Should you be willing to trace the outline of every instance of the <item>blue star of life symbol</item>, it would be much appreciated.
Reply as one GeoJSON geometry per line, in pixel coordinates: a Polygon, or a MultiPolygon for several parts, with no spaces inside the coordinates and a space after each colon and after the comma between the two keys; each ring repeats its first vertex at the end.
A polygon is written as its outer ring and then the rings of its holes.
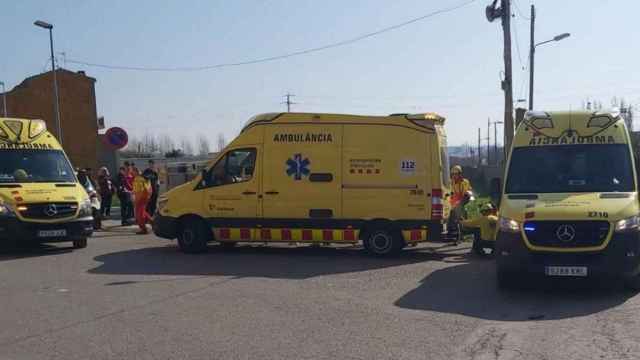
{"type": "Polygon", "coordinates": [[[310,172],[308,168],[310,162],[307,157],[303,159],[301,154],[294,154],[293,158],[288,159],[286,162],[287,168],[286,172],[288,176],[293,176],[295,180],[301,180],[303,176],[308,176],[310,172]]]}

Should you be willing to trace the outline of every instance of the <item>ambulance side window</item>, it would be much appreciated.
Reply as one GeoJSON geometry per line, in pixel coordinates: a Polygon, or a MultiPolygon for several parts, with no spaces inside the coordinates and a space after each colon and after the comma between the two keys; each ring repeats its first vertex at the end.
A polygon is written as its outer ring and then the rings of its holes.
{"type": "Polygon", "coordinates": [[[198,189],[206,188],[248,181],[252,179],[255,168],[256,158],[256,148],[242,149],[232,150],[226,153],[209,171],[205,172],[205,175],[198,186],[198,189]]]}

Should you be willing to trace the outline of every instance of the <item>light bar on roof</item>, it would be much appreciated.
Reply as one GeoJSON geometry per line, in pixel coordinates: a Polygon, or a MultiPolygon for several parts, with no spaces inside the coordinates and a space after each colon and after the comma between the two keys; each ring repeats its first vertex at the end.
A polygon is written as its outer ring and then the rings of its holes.
{"type": "Polygon", "coordinates": [[[608,116],[595,116],[591,118],[590,118],[587,124],[587,127],[592,127],[605,128],[609,126],[613,120],[608,116]]]}
{"type": "Polygon", "coordinates": [[[42,120],[32,120],[31,122],[30,120],[29,131],[29,138],[32,139],[40,135],[46,131],[46,123],[42,120]]]}

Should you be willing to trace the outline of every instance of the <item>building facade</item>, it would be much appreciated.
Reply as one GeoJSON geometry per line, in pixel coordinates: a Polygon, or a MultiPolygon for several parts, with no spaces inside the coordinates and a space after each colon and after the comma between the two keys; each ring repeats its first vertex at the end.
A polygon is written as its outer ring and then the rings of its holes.
{"type": "Polygon", "coordinates": [[[50,71],[27,78],[11,90],[6,93],[7,113],[9,117],[35,119],[41,119],[45,121],[50,132],[56,136],[61,142],[74,167],[90,168],[97,169],[98,145],[98,121],[96,105],[95,86],[96,79],[88,76],[82,71],[74,72],[63,69],[57,69],[56,74],[58,87],[60,116],[62,135],[58,134],[55,122],[54,105],[53,73],[50,71]]]}

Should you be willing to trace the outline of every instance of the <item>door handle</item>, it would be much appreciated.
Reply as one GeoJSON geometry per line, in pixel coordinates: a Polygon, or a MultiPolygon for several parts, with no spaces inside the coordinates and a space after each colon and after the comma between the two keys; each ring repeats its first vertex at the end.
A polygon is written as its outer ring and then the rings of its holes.
{"type": "Polygon", "coordinates": [[[244,195],[254,195],[257,193],[254,191],[245,191],[241,193],[244,195]]]}
{"type": "Polygon", "coordinates": [[[264,193],[267,195],[276,195],[280,193],[277,191],[268,191],[264,193]]]}

